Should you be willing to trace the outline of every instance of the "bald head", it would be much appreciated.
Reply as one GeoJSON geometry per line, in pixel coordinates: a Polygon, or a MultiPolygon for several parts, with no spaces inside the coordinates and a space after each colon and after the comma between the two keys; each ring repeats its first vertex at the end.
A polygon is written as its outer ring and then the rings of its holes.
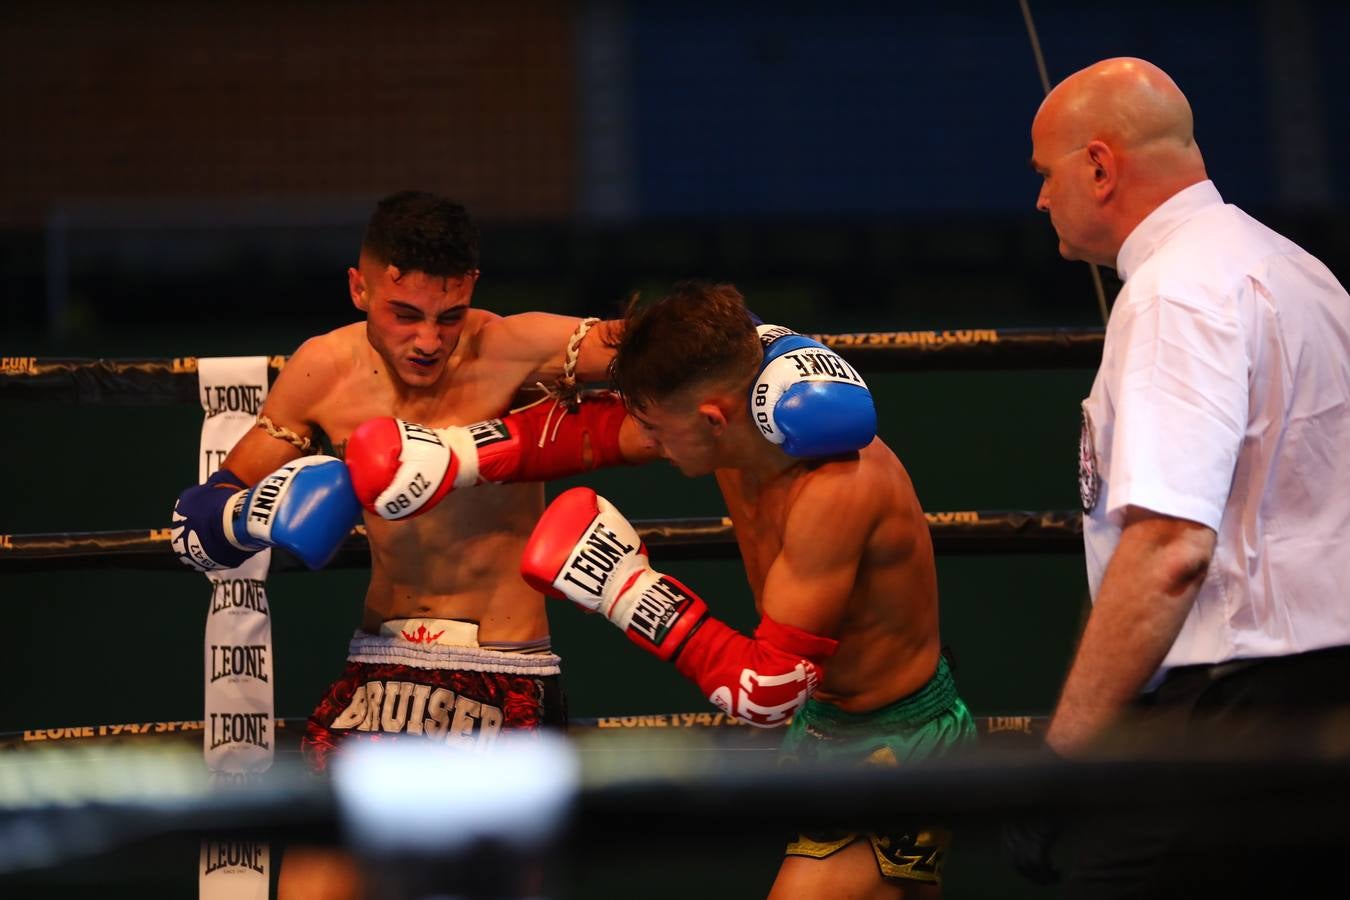
{"type": "Polygon", "coordinates": [[[1139,150],[1162,142],[1177,151],[1198,150],[1195,146],[1191,108],[1185,96],[1169,76],[1158,67],[1142,59],[1115,58],[1099,62],[1071,75],[1053,89],[1041,106],[1038,118],[1051,117],[1061,134],[1079,145],[1097,138],[1115,144],[1121,150],[1139,150]]]}
{"type": "Polygon", "coordinates": [[[1071,75],[1053,89],[1042,102],[1032,126],[1033,166],[1045,178],[1037,207],[1049,213],[1061,240],[1061,254],[1111,266],[1123,240],[1143,218],[1180,190],[1206,179],[1203,159],[1194,138],[1192,113],[1187,99],[1170,77],[1157,66],[1136,57],[1103,60],[1071,75]]]}

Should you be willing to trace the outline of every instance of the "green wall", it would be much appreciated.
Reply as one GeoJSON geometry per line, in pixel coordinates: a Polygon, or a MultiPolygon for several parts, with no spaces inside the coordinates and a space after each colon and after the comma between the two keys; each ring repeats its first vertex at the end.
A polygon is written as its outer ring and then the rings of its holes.
{"type": "MultiPolygon", "coordinates": [[[[0,709],[0,730],[201,716],[201,636],[209,591],[204,578],[191,572],[140,573],[109,570],[3,576],[0,589],[13,631],[1,664],[25,689],[5,691],[0,709]]],[[[1072,508],[1076,501],[1075,460],[1079,399],[1088,391],[1090,372],[1011,372],[982,374],[872,375],[884,436],[904,460],[928,510],[1072,508]]],[[[200,414],[192,407],[74,406],[11,400],[0,479],[0,534],[166,526],[175,493],[194,478],[200,414]]],[[[943,638],[955,650],[959,686],[978,715],[1048,711],[1076,632],[1085,590],[1080,556],[1033,554],[939,557],[943,638]]],[[[268,582],[274,619],[277,711],[284,716],[302,716],[341,667],[347,638],[359,618],[364,572],[279,573],[268,582]]],[[[703,700],[672,668],[634,650],[601,622],[559,602],[551,608],[555,645],[563,657],[571,712],[581,716],[702,709],[703,700]]],[[[718,514],[723,510],[712,479],[689,481],[662,462],[642,469],[615,470],[586,479],[633,518],[718,514]]],[[[740,565],[731,561],[669,562],[663,566],[701,591],[730,622],[750,627],[754,614],[740,565]]]]}
{"type": "MultiPolygon", "coordinates": [[[[196,719],[202,715],[202,637],[209,592],[204,577],[190,572],[139,573],[111,569],[0,576],[0,594],[9,626],[0,665],[10,688],[0,694],[0,731],[133,721],[196,719]]],[[[869,375],[879,408],[882,435],[905,461],[927,510],[1068,509],[1075,507],[1078,404],[1090,386],[1090,372],[1001,372],[869,375]]],[[[4,402],[7,424],[0,467],[0,534],[165,526],[176,493],[195,477],[201,413],[193,407],[79,406],[13,400],[4,402]]],[[[976,714],[1046,713],[1051,707],[1081,619],[1086,590],[1081,555],[1007,555],[939,557],[943,637],[956,653],[958,685],[976,714]]],[[[342,665],[348,638],[359,617],[365,572],[278,573],[268,581],[273,614],[277,714],[303,717],[342,665]]],[[[604,623],[557,602],[551,609],[554,644],[564,658],[570,711],[577,716],[701,710],[707,703],[672,668],[636,650],[604,623]]],[[[634,883],[646,897],[764,896],[777,865],[778,839],[757,837],[736,846],[679,851],[680,862],[576,860],[567,897],[631,896],[634,883]]],[[[192,848],[147,866],[110,865],[121,888],[104,887],[104,870],[93,864],[38,878],[0,880],[0,893],[83,896],[94,882],[105,896],[197,896],[192,848]]],[[[632,517],[718,515],[720,499],[712,480],[687,481],[663,463],[652,467],[601,472],[587,480],[632,517]]],[[[1047,892],[1021,881],[1000,859],[993,834],[963,834],[952,852],[945,897],[1043,897],[1047,892]]],[[[144,332],[99,341],[98,355],[222,355],[288,351],[311,329],[297,328],[292,335],[194,337],[144,332]]],[[[750,596],[738,562],[655,563],[696,587],[728,621],[743,628],[754,625],[750,596]]],[[[582,479],[552,485],[552,494],[582,479]]]]}

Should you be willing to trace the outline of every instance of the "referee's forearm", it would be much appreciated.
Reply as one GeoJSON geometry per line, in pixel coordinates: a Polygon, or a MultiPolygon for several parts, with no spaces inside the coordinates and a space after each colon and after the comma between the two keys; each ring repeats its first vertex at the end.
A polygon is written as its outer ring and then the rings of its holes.
{"type": "Polygon", "coordinates": [[[1197,524],[1170,519],[1150,518],[1128,524],[1108,567],[1048,731],[1047,743],[1060,754],[1077,755],[1118,720],[1122,711],[1137,695],[1161,663],[1178,634],[1203,580],[1213,546],[1213,532],[1197,524]]]}

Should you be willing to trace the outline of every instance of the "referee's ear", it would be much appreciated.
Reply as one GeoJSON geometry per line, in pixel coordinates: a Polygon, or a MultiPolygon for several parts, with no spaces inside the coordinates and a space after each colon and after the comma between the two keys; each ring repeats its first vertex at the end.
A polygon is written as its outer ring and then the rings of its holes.
{"type": "Polygon", "coordinates": [[[1093,193],[1099,203],[1106,203],[1114,196],[1119,174],[1119,161],[1109,145],[1102,140],[1092,140],[1086,146],[1088,163],[1092,169],[1093,193]]]}

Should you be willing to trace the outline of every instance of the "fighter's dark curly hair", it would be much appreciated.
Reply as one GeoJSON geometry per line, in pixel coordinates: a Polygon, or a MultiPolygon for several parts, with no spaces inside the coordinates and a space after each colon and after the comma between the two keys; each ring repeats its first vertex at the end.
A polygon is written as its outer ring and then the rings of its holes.
{"type": "Polygon", "coordinates": [[[749,383],[762,359],[762,347],[741,293],[733,285],[690,280],[675,284],[668,295],[646,304],[635,294],[630,298],[621,328],[614,331],[606,342],[616,350],[609,368],[610,379],[629,407],[640,412],[651,402],[663,400],[704,380],[742,380],[749,383]]]}
{"type": "Polygon", "coordinates": [[[433,276],[449,277],[460,276],[478,268],[478,232],[464,207],[430,192],[407,190],[388,195],[379,201],[369,221],[362,244],[362,251],[383,263],[395,266],[403,273],[414,271],[433,276]]]}

